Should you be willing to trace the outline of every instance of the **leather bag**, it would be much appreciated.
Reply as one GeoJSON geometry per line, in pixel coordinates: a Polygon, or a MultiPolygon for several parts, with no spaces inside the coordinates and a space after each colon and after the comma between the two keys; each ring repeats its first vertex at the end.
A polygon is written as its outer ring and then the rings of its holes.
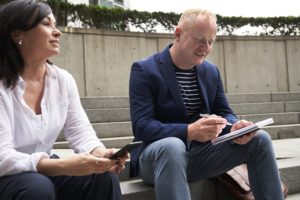
{"type": "MultiPolygon", "coordinates": [[[[250,185],[249,182],[247,166],[246,164],[243,164],[236,167],[221,175],[216,177],[217,181],[229,192],[237,199],[235,200],[255,200],[255,199],[251,191],[250,185]]],[[[286,199],[288,195],[288,189],[286,185],[282,182],[281,183],[282,191],[284,195],[285,200],[286,199]]]]}

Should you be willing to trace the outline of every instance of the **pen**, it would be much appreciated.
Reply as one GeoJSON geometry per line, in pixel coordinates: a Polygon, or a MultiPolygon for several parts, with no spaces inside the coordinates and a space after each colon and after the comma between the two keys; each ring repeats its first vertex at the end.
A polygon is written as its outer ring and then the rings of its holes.
{"type": "MultiPolygon", "coordinates": [[[[208,118],[212,116],[208,114],[207,114],[199,114],[199,116],[203,118],[208,118]]],[[[227,121],[226,125],[232,126],[232,124],[228,122],[227,121]]]]}

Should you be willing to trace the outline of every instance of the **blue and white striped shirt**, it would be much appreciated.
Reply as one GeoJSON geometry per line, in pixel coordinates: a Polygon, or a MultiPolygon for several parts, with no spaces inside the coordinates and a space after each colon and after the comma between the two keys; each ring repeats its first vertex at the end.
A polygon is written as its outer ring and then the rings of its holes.
{"type": "Polygon", "coordinates": [[[186,70],[179,69],[178,67],[175,67],[175,71],[177,80],[179,85],[183,100],[186,111],[189,116],[191,116],[197,113],[200,113],[200,110],[203,104],[200,94],[197,78],[196,74],[196,70],[194,66],[192,69],[186,70]]]}

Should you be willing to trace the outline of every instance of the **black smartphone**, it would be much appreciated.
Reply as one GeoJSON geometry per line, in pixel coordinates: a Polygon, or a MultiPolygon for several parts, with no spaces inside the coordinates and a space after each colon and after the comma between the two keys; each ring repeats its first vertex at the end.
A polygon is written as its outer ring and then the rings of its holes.
{"type": "Polygon", "coordinates": [[[123,156],[127,153],[129,153],[138,146],[142,144],[144,142],[140,141],[135,141],[137,142],[132,142],[127,144],[122,148],[116,152],[112,155],[111,154],[110,159],[118,159],[116,158],[121,157],[123,156]]]}

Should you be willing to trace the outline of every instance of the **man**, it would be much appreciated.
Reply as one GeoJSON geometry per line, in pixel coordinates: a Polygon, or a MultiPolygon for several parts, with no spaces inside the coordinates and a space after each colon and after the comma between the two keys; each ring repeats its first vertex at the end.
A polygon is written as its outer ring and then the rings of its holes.
{"type": "Polygon", "coordinates": [[[166,47],[163,51],[133,64],[130,77],[130,101],[132,125],[135,139],[143,141],[145,145],[135,150],[131,155],[132,164],[131,175],[139,175],[147,183],[154,184],[157,200],[164,200],[168,199],[177,200],[191,199],[188,182],[217,176],[242,163],[247,163],[252,191],[256,199],[282,200],[283,196],[281,190],[279,173],[274,154],[271,140],[267,132],[260,131],[249,134],[232,141],[213,146],[210,141],[220,135],[248,126],[252,123],[244,120],[239,121],[229,106],[225,96],[220,75],[216,66],[204,60],[212,49],[216,36],[217,28],[215,15],[208,11],[194,8],[183,13],[175,30],[175,39],[173,44],[166,47]],[[210,114],[210,117],[200,118],[199,114],[210,114]],[[225,124],[228,122],[233,123],[232,127],[225,124]]]}

